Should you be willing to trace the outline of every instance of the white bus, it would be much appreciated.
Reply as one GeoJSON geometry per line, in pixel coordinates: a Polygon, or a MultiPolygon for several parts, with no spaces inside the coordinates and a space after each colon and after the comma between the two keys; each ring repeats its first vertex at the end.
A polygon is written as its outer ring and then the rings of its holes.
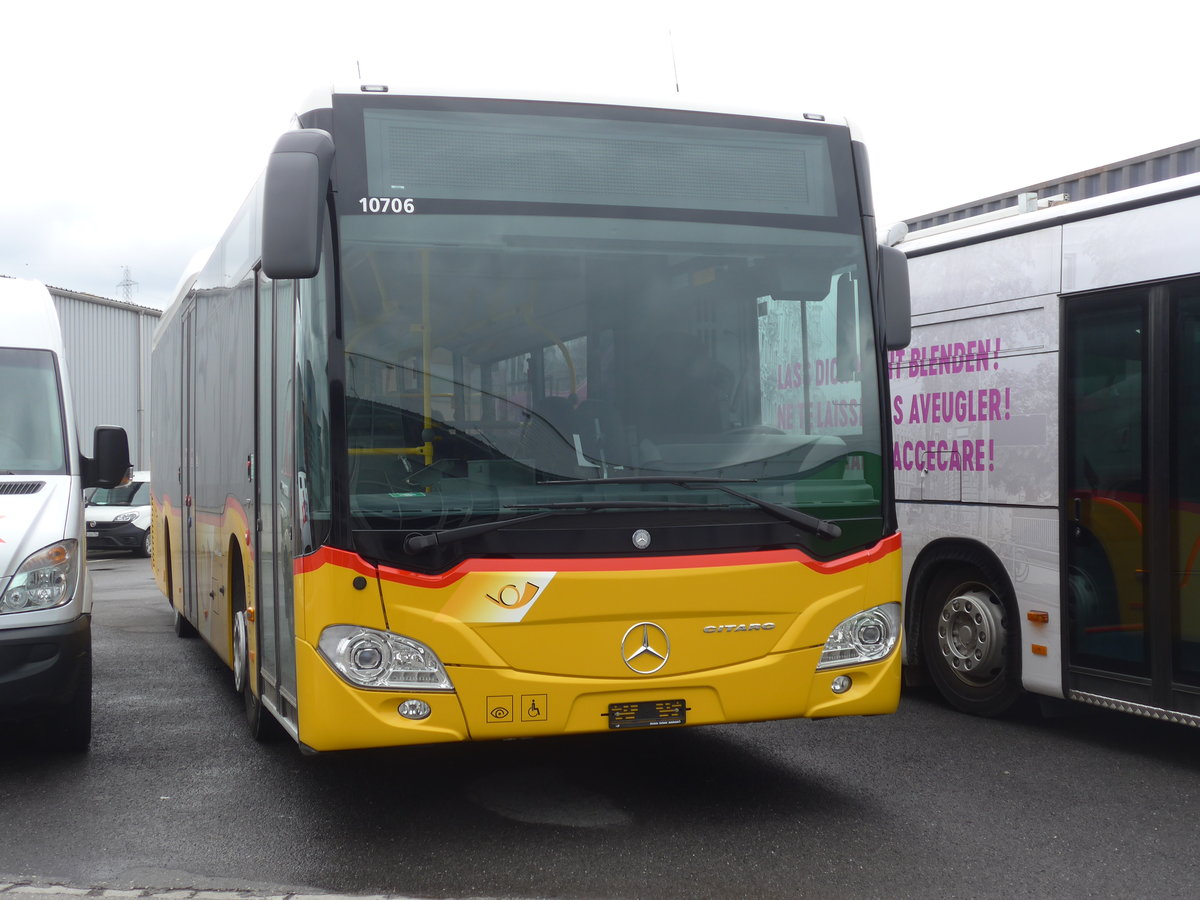
{"type": "MultiPolygon", "coordinates": [[[[1200,406],[1200,174],[1187,174],[1082,200],[1021,195],[1029,211],[1002,210],[913,232],[898,244],[910,260],[914,334],[909,348],[891,354],[893,457],[900,520],[905,534],[906,662],[914,673],[923,667],[948,702],[963,710],[986,715],[1006,711],[1025,691],[1197,725],[1200,720],[1200,406]]],[[[1083,173],[1076,186],[1107,177],[1104,173],[1083,173]]]]}
{"type": "Polygon", "coordinates": [[[414,94],[375,84],[315,97],[277,145],[264,174],[209,259],[162,318],[153,349],[153,566],[182,636],[199,633],[230,666],[256,736],[279,723],[304,749],[325,750],[894,711],[900,695],[900,552],[887,450],[885,345],[903,346],[910,327],[904,254],[876,244],[865,151],[848,125],[823,116],[414,94]]]}

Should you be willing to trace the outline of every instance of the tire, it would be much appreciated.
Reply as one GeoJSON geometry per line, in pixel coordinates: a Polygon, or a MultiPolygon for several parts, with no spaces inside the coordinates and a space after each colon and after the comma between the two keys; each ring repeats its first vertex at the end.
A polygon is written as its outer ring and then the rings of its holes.
{"type": "Polygon", "coordinates": [[[139,547],[132,551],[132,556],[143,558],[149,558],[152,554],[152,536],[151,529],[147,528],[144,534],[143,539],[139,547]]]}
{"type": "MultiPolygon", "coordinates": [[[[251,737],[257,742],[266,743],[279,739],[283,732],[282,728],[262,702],[260,696],[254,693],[251,682],[251,666],[257,664],[251,661],[249,649],[249,625],[245,604],[241,570],[234,570],[232,602],[234,606],[232,643],[233,667],[233,689],[243,697],[247,726],[251,737]]],[[[261,675],[258,681],[262,684],[261,675]]]]}
{"type": "Polygon", "coordinates": [[[52,717],[46,720],[44,732],[47,749],[78,753],[86,752],[90,745],[92,726],[92,658],[89,651],[82,663],[75,690],[70,699],[56,711],[52,717]]]}
{"type": "Polygon", "coordinates": [[[931,679],[948,703],[961,711],[982,716],[998,716],[1010,710],[1023,695],[1019,674],[1018,642],[1011,637],[1015,621],[1012,604],[977,567],[965,564],[956,564],[941,569],[934,575],[925,594],[920,631],[921,648],[931,679]]]}

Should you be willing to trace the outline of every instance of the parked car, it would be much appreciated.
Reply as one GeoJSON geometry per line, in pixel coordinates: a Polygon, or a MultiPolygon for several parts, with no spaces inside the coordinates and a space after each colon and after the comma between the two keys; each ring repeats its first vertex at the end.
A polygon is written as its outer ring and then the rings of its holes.
{"type": "Polygon", "coordinates": [[[150,473],[146,471],[134,472],[128,483],[112,488],[93,488],[85,492],[85,515],[88,551],[116,551],[127,550],[136,556],[147,557],[151,556],[151,538],[150,473]]]}

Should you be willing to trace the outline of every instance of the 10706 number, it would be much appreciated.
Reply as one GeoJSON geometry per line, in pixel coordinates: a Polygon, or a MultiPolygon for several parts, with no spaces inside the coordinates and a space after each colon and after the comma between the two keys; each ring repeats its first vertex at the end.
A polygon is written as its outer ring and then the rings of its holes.
{"type": "Polygon", "coordinates": [[[384,197],[364,197],[359,200],[363,212],[370,213],[411,214],[415,212],[415,203],[412,198],[384,197]]]}

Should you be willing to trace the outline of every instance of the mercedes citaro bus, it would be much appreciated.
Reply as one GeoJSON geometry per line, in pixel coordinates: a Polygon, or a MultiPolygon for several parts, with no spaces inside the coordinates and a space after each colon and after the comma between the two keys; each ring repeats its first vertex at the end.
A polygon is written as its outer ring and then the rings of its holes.
{"type": "Polygon", "coordinates": [[[229,665],[255,735],[278,726],[313,751],[761,720],[889,713],[899,702],[900,540],[893,512],[884,350],[906,343],[909,323],[904,255],[876,244],[865,151],[851,127],[823,116],[537,98],[453,97],[361,84],[316,97],[278,142],[263,175],[206,262],[185,279],[157,334],[153,354],[153,566],[182,635],[199,633],[229,665]]]}

